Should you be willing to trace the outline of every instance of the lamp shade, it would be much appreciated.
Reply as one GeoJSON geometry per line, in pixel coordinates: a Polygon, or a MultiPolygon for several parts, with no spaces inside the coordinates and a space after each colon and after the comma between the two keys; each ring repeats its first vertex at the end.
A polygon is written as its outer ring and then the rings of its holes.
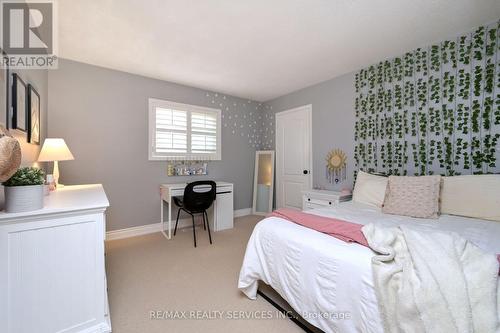
{"type": "Polygon", "coordinates": [[[38,159],[39,162],[56,161],[74,160],[73,156],[66,144],[63,138],[47,138],[44,142],[43,146],[38,159]]]}

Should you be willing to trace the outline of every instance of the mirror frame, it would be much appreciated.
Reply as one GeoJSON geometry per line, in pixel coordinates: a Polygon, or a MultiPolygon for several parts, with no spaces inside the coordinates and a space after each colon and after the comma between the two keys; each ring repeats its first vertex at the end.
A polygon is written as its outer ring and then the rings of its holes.
{"type": "Polygon", "coordinates": [[[253,198],[252,215],[260,215],[264,216],[273,211],[274,193],[275,171],[275,150],[260,150],[256,151],[255,160],[254,182],[253,193],[253,198]],[[258,184],[258,169],[259,165],[258,164],[260,159],[260,155],[271,155],[272,171],[271,169],[272,177],[270,188],[269,205],[269,210],[266,212],[260,212],[256,211],[257,192],[258,184]]]}

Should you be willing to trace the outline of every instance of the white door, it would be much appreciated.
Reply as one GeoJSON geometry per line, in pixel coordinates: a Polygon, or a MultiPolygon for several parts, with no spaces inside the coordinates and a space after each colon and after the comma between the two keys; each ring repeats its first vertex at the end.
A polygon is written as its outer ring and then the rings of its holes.
{"type": "Polygon", "coordinates": [[[302,209],[302,191],[311,188],[312,178],[311,170],[312,166],[311,131],[311,121],[312,109],[311,104],[294,109],[281,112],[276,114],[276,159],[277,191],[277,208],[285,207],[290,208],[302,209]]]}

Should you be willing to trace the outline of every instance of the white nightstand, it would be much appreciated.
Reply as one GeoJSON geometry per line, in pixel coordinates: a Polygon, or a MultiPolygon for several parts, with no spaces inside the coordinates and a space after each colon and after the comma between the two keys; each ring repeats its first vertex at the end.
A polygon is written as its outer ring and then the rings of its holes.
{"type": "Polygon", "coordinates": [[[341,192],[322,190],[308,190],[302,192],[303,196],[302,195],[303,201],[302,207],[304,211],[316,208],[327,207],[333,207],[339,204],[339,202],[348,201],[352,199],[352,195],[342,195],[341,192]]]}

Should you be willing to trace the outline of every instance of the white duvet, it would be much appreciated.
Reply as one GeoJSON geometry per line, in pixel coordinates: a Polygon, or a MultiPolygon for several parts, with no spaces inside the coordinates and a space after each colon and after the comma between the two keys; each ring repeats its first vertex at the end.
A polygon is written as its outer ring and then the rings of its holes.
{"type": "MultiPolygon", "coordinates": [[[[327,332],[383,332],[383,329],[373,283],[371,260],[374,254],[369,248],[353,243],[347,243],[332,237],[276,217],[269,217],[257,224],[249,241],[240,274],[238,286],[249,298],[255,299],[259,280],[271,286],[300,314],[312,324],[327,332]]],[[[334,208],[317,209],[309,213],[334,217],[359,224],[378,223],[387,226],[394,226],[417,223],[426,228],[456,232],[487,252],[500,253],[500,222],[493,222],[446,215],[442,215],[438,220],[419,219],[383,214],[376,208],[347,201],[334,208]]]]}

